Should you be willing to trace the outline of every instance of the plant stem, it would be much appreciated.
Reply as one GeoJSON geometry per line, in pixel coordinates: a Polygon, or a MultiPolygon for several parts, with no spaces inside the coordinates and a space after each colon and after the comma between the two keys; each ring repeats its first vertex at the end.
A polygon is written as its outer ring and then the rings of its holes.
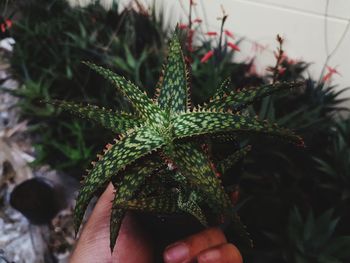
{"type": "Polygon", "coordinates": [[[276,59],[276,63],[274,68],[273,69],[273,84],[275,84],[277,80],[279,73],[279,67],[281,63],[283,56],[284,52],[283,47],[283,38],[279,35],[277,35],[277,38],[276,38],[279,44],[279,46],[277,50],[276,59]]]}

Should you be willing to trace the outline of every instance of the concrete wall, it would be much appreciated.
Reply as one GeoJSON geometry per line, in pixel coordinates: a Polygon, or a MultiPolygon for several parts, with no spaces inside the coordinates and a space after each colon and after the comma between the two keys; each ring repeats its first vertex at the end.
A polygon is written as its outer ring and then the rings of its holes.
{"type": "MultiPolygon", "coordinates": [[[[329,66],[337,68],[341,75],[333,75],[332,84],[338,84],[340,88],[350,87],[350,29],[346,30],[350,19],[350,0],[222,0],[194,0],[197,4],[195,8],[196,15],[207,22],[203,26],[203,31],[219,30],[219,23],[216,18],[222,15],[221,5],[229,16],[225,27],[234,32],[237,38],[244,37],[246,38],[242,44],[242,50],[236,60],[242,60],[257,55],[258,70],[262,73],[268,65],[274,62],[272,51],[276,48],[275,36],[280,33],[285,39],[285,51],[291,59],[301,59],[313,63],[310,68],[310,73],[315,79],[319,77],[327,55],[333,51],[345,31],[348,31],[340,45],[328,63],[329,66]],[[268,47],[262,52],[253,52],[255,43],[268,47]],[[325,17],[325,10],[328,2],[328,15],[325,17]]],[[[155,1],[158,10],[164,9],[168,21],[173,25],[180,21],[186,22],[186,14],[188,10],[189,0],[139,0],[144,3],[151,4],[155,1]]],[[[131,0],[122,0],[123,5],[127,5],[131,0]]],[[[350,97],[350,91],[345,95],[350,97]]]]}

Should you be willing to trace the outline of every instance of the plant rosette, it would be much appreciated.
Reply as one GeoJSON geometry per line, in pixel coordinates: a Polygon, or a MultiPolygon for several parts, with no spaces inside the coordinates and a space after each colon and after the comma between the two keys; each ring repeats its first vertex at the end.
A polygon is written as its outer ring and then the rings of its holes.
{"type": "Polygon", "coordinates": [[[229,222],[232,230],[236,236],[249,245],[252,243],[245,229],[236,213],[234,205],[224,188],[217,172],[224,172],[249,151],[249,146],[239,149],[220,162],[214,164],[203,146],[209,141],[227,139],[236,140],[238,135],[253,135],[260,134],[280,138],[302,147],[304,141],[291,131],[239,112],[257,100],[278,91],[285,90],[301,85],[301,83],[276,83],[255,88],[230,91],[228,81],[224,82],[206,104],[195,106],[191,105],[188,70],[176,32],[170,42],[167,62],[157,85],[157,94],[152,100],[134,84],[109,70],[85,61],[85,64],[108,80],[113,85],[126,97],[134,109],[133,113],[117,112],[92,105],[84,105],[63,101],[48,101],[58,108],[95,122],[119,135],[113,144],[107,144],[102,154],[98,156],[98,160],[92,163],[92,167],[84,179],[76,202],[74,219],[76,232],[78,232],[87,207],[92,197],[106,187],[109,182],[113,182],[116,190],[111,213],[110,230],[110,246],[113,251],[124,214],[128,211],[148,212],[158,214],[187,214],[194,218],[204,227],[229,222]]]}

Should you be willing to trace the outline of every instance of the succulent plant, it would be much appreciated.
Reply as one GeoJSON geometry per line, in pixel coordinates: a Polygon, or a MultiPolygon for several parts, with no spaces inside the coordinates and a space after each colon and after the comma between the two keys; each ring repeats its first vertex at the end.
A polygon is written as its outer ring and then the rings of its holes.
{"type": "MultiPolygon", "coordinates": [[[[134,109],[134,113],[118,112],[90,105],[85,106],[65,101],[51,101],[56,107],[93,121],[118,134],[114,144],[107,144],[103,152],[85,177],[76,202],[74,223],[77,232],[79,230],[85,211],[92,197],[102,188],[112,181],[116,189],[111,215],[110,228],[110,247],[114,247],[122,220],[127,210],[135,210],[160,213],[187,213],[198,219],[203,225],[207,225],[209,213],[214,219],[213,223],[231,222],[237,233],[250,243],[250,240],[236,213],[228,195],[225,191],[216,170],[203,145],[209,139],[232,138],[238,134],[254,134],[259,133],[284,139],[297,145],[303,145],[302,139],[291,131],[240,113],[239,111],[253,102],[274,92],[294,87],[297,83],[277,83],[252,89],[244,89],[240,91],[228,91],[228,80],[221,85],[208,103],[195,107],[191,106],[187,66],[182,51],[176,32],[170,42],[168,58],[158,84],[156,97],[151,99],[134,84],[109,70],[88,62],[84,63],[112,83],[128,99],[134,109]]],[[[248,146],[239,150],[216,166],[222,170],[231,165],[247,152],[248,146]]]]}

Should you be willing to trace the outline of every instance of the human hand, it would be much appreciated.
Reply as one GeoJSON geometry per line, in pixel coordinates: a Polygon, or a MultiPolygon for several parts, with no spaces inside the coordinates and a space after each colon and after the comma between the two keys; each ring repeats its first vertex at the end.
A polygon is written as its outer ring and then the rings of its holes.
{"type": "Polygon", "coordinates": [[[165,249],[164,256],[164,261],[167,263],[187,263],[191,262],[206,263],[243,263],[242,257],[238,249],[232,244],[228,243],[226,238],[220,228],[209,228],[172,244],[165,249]]]}
{"type": "MultiPolygon", "coordinates": [[[[112,255],[109,248],[109,225],[110,213],[113,197],[113,186],[109,185],[98,201],[93,211],[83,229],[70,259],[70,263],[110,263],[114,262],[131,263],[149,263],[154,262],[154,250],[151,235],[142,228],[131,214],[127,214],[122,224],[117,241],[112,255]]],[[[194,262],[203,263],[242,263],[242,258],[237,248],[233,245],[228,243],[222,231],[218,228],[210,228],[170,245],[164,250],[164,261],[167,263],[194,262]]]]}
{"type": "Polygon", "coordinates": [[[88,220],[84,226],[78,241],[69,261],[71,263],[110,263],[114,262],[131,263],[149,263],[153,262],[153,249],[151,239],[147,232],[144,231],[130,214],[127,214],[123,221],[113,253],[111,253],[109,243],[110,238],[109,224],[114,190],[112,184],[110,184],[101,196],[95,206],[88,220]]]}

